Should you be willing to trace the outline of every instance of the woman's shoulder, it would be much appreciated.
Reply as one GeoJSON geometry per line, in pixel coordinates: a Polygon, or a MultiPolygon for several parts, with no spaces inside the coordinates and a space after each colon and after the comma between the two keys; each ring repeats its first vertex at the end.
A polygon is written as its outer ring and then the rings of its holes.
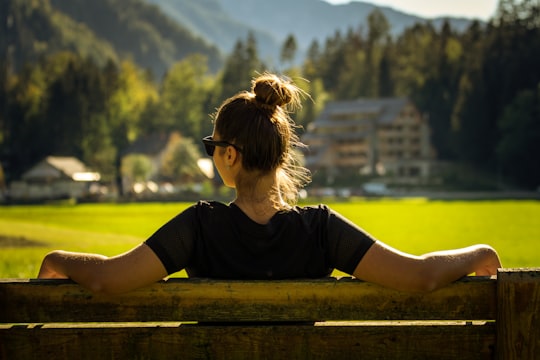
{"type": "Polygon", "coordinates": [[[202,211],[205,212],[216,212],[229,211],[230,209],[230,205],[219,201],[201,200],[198,201],[198,202],[194,204],[191,208],[198,212],[202,211]]]}
{"type": "Polygon", "coordinates": [[[294,211],[302,213],[326,212],[327,212],[331,211],[329,207],[327,205],[323,204],[318,204],[316,205],[301,205],[303,206],[298,205],[294,206],[293,209],[294,211]]]}
{"type": "Polygon", "coordinates": [[[201,200],[184,209],[175,217],[176,221],[184,221],[191,222],[196,221],[211,222],[216,219],[225,219],[230,217],[231,209],[229,205],[218,201],[213,201],[201,200]]]}
{"type": "Polygon", "coordinates": [[[189,206],[179,213],[177,217],[185,218],[203,216],[208,215],[214,213],[223,213],[231,209],[230,208],[229,205],[222,203],[218,201],[211,201],[201,200],[189,206]]]}
{"type": "Polygon", "coordinates": [[[327,205],[321,204],[316,205],[297,205],[293,207],[291,212],[299,215],[304,218],[319,218],[328,217],[332,211],[327,205]]]}
{"type": "Polygon", "coordinates": [[[198,207],[207,208],[227,208],[230,206],[229,205],[219,201],[211,200],[199,200],[194,206],[198,207]]]}

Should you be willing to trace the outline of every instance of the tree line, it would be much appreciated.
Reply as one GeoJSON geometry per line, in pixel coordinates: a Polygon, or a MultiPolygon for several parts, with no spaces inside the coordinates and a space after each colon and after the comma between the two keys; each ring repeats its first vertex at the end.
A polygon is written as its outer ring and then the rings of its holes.
{"type": "Polygon", "coordinates": [[[267,70],[279,72],[295,80],[300,87],[311,95],[294,119],[305,128],[318,115],[326,101],[371,97],[407,96],[429,117],[433,142],[439,159],[463,163],[524,188],[535,189],[540,183],[540,162],[535,158],[540,151],[540,5],[535,0],[501,0],[496,15],[486,24],[474,21],[465,32],[455,32],[447,22],[439,30],[427,22],[417,24],[396,37],[390,36],[390,23],[377,9],[369,15],[367,26],[336,33],[321,43],[313,41],[304,60],[298,64],[296,39],[291,35],[284,42],[278,64],[269,64],[260,58],[255,37],[251,34],[237,41],[219,72],[210,72],[207,57],[194,53],[177,62],[158,81],[146,70],[127,60],[119,63],[110,59],[105,65],[68,51],[44,57],[15,72],[7,59],[0,62],[0,157],[8,180],[17,179],[24,171],[47,155],[76,156],[111,180],[118,176],[120,161],[126,148],[138,137],[158,132],[180,131],[183,137],[197,140],[212,132],[211,115],[224,99],[248,87],[253,76],[267,70]]]}

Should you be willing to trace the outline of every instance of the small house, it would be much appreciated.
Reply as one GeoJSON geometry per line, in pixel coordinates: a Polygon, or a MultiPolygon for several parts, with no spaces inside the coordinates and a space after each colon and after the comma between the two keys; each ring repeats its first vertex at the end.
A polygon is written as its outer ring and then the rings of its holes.
{"type": "Polygon", "coordinates": [[[89,170],[81,161],[74,157],[66,157],[48,156],[25,172],[22,176],[22,181],[18,181],[10,183],[9,195],[12,199],[19,200],[38,200],[68,198],[82,198],[89,194],[89,185],[100,180],[100,174],[89,170]]]}

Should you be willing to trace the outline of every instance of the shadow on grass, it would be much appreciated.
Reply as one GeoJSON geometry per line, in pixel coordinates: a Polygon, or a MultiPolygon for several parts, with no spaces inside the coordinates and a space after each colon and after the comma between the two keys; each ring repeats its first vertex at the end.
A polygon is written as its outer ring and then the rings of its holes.
{"type": "Polygon", "coordinates": [[[39,241],[28,239],[24,237],[18,236],[8,236],[0,234],[0,248],[11,247],[40,247],[47,246],[47,243],[39,241]]]}

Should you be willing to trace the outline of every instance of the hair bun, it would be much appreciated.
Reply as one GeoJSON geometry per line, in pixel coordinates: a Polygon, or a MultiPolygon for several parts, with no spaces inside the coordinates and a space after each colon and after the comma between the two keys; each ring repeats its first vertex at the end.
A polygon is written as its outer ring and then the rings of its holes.
{"type": "Polygon", "coordinates": [[[263,108],[273,110],[279,106],[284,106],[292,102],[297,102],[298,94],[298,90],[295,85],[273,74],[266,73],[253,80],[252,92],[254,93],[256,102],[263,108]]]}

